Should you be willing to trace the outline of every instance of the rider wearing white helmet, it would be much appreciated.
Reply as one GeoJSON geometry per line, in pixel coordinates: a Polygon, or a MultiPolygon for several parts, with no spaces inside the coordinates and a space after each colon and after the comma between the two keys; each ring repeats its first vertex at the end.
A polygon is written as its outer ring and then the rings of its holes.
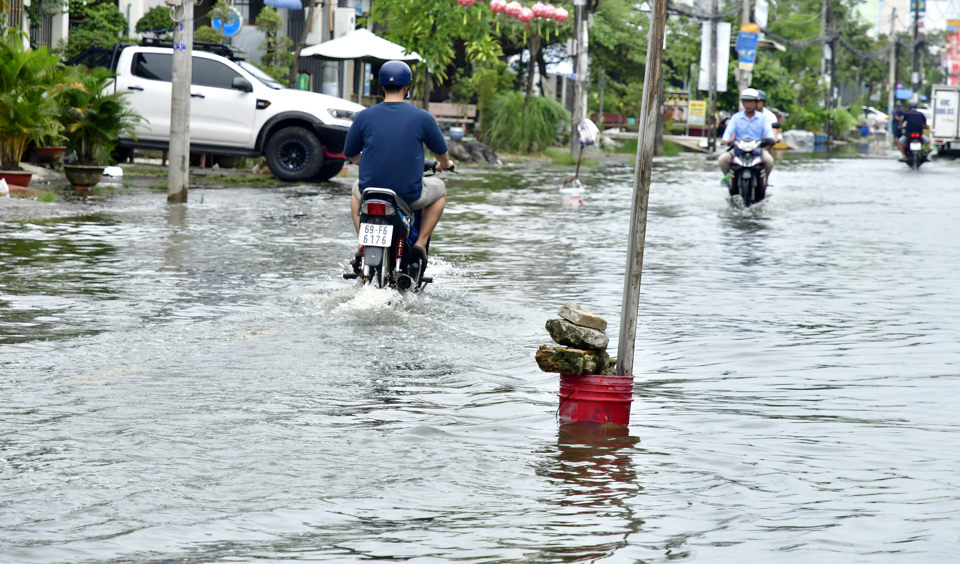
{"type": "MultiPolygon", "coordinates": [[[[727,145],[737,139],[751,138],[759,140],[768,139],[775,142],[775,136],[769,120],[757,110],[759,94],[757,90],[752,88],[747,88],[741,94],[741,101],[745,109],[733,115],[730,119],[722,137],[722,144],[727,145]]],[[[725,176],[729,173],[733,156],[732,152],[724,151],[717,160],[725,176]]],[[[766,176],[769,179],[775,161],[768,151],[764,148],[762,155],[766,176]]]]}

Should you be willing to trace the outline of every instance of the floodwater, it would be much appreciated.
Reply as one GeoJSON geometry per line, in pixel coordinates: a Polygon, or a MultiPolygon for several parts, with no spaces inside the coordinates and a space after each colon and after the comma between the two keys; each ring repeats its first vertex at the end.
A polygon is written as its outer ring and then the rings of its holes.
{"type": "Polygon", "coordinates": [[[549,339],[543,325],[569,299],[606,317],[616,345],[633,174],[630,165],[586,169],[586,204],[581,210],[562,207],[557,187],[566,170],[550,167],[468,171],[449,180],[449,206],[434,240],[431,268],[436,283],[419,297],[363,290],[339,277],[354,245],[345,189],[326,187],[194,190],[187,206],[167,206],[163,193],[121,191],[80,217],[0,224],[0,561],[13,563],[88,562],[469,562],[949,563],[960,561],[960,326],[960,220],[960,162],[934,161],[915,173],[891,159],[868,155],[795,155],[779,160],[768,201],[745,212],[729,203],[713,164],[697,154],[659,160],[654,172],[640,309],[632,423],[626,432],[560,428],[556,420],[558,375],[539,372],[533,352],[549,339]]]}

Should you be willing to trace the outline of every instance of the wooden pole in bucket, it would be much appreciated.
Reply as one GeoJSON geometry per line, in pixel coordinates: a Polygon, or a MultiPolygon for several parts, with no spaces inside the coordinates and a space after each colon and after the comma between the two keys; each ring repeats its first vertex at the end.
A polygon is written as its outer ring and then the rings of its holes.
{"type": "Polygon", "coordinates": [[[667,0],[656,0],[652,3],[651,23],[648,35],[648,46],[644,80],[637,155],[635,170],[635,178],[622,306],[616,371],[619,376],[632,375],[639,299],[649,195],[657,117],[659,112],[659,98],[657,89],[661,79],[666,17],[667,0]]]}

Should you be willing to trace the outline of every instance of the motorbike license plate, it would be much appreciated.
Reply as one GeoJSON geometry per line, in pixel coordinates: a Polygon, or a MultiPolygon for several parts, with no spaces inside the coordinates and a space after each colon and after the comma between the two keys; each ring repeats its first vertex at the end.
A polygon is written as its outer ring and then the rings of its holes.
{"type": "Polygon", "coordinates": [[[391,225],[385,225],[361,223],[359,234],[359,244],[365,246],[388,247],[392,244],[393,232],[394,227],[391,225]]]}
{"type": "Polygon", "coordinates": [[[922,147],[922,146],[921,142],[917,141],[912,141],[914,142],[910,142],[910,150],[913,151],[920,151],[922,147]]]}

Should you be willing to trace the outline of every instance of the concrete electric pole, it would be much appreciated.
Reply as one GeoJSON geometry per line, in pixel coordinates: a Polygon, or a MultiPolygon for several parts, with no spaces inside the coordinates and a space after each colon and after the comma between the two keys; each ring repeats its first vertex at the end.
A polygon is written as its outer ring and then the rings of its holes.
{"type": "Polygon", "coordinates": [[[172,76],[171,112],[167,202],[172,203],[183,203],[187,201],[190,168],[190,105],[192,74],[192,56],[194,5],[194,0],[167,0],[167,4],[172,4],[171,10],[174,21],[172,76]]]}
{"type": "Polygon", "coordinates": [[[580,122],[587,117],[587,86],[589,82],[588,64],[589,28],[588,15],[586,7],[586,0],[574,0],[574,68],[573,107],[571,129],[571,159],[576,161],[579,154],[579,139],[577,128],[580,122]]]}

